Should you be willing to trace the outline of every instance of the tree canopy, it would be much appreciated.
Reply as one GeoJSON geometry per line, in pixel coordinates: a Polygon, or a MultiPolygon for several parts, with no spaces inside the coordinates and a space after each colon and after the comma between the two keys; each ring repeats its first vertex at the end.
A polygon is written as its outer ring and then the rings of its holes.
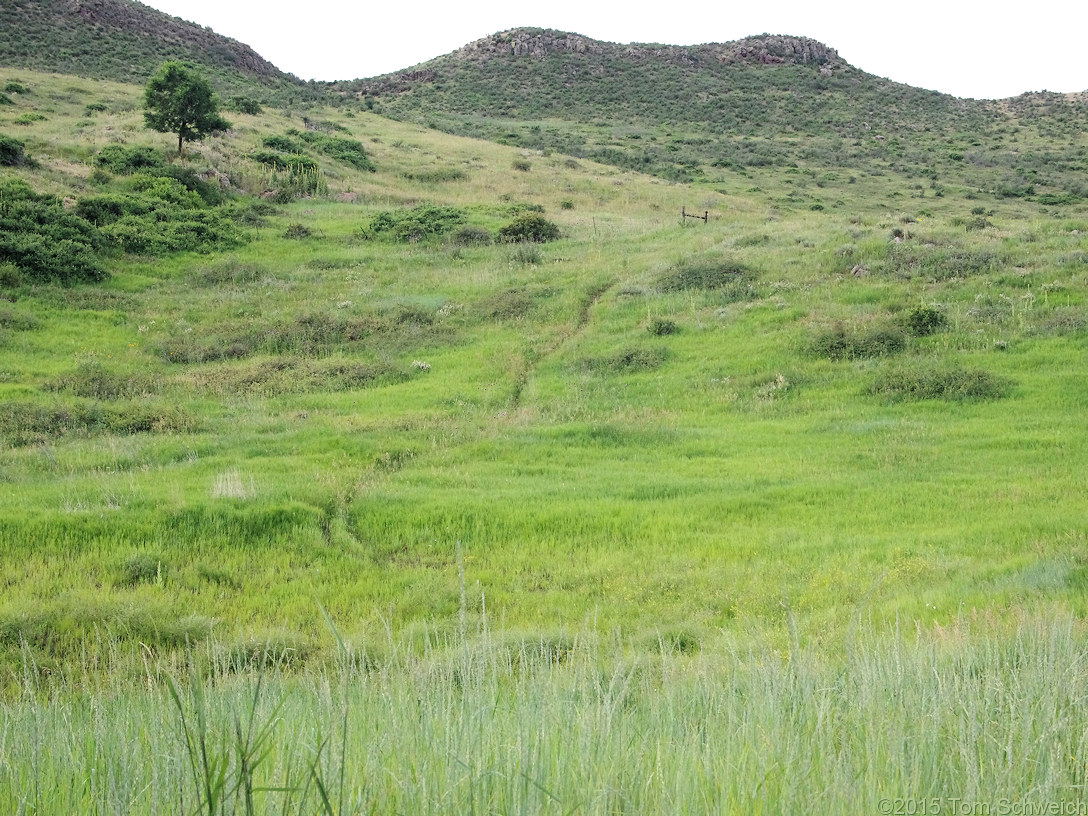
{"type": "Polygon", "coordinates": [[[162,132],[178,133],[178,154],[182,154],[184,141],[200,140],[213,131],[226,129],[230,125],[219,115],[217,100],[208,81],[178,61],[171,61],[163,63],[145,87],[144,101],[146,109],[144,114],[146,127],[162,132]]]}

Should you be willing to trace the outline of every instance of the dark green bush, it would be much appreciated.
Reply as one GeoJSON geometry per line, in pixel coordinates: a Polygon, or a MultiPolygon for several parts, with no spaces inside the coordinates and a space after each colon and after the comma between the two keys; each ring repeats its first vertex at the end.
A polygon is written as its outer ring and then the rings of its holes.
{"type": "Polygon", "coordinates": [[[739,284],[746,284],[754,277],[754,273],[744,265],[727,258],[718,256],[706,256],[684,260],[675,266],[658,281],[662,291],[715,290],[734,288],[739,284]]]}
{"type": "Polygon", "coordinates": [[[405,210],[379,212],[371,221],[369,228],[371,234],[390,237],[397,241],[404,242],[417,241],[427,237],[445,234],[463,223],[466,217],[465,212],[457,208],[429,205],[423,205],[405,210]]]}
{"type": "Polygon", "coordinates": [[[75,396],[99,400],[108,400],[131,399],[157,391],[158,380],[150,375],[139,373],[120,374],[105,369],[100,363],[83,363],[72,373],[55,378],[46,382],[43,387],[47,391],[63,392],[75,396]]]}
{"type": "Polygon", "coordinates": [[[0,166],[6,166],[13,167],[22,165],[27,163],[28,158],[25,153],[25,144],[21,141],[12,137],[0,134],[0,166]]]}
{"type": "Polygon", "coordinates": [[[298,240],[308,238],[312,236],[312,231],[304,225],[299,223],[291,223],[284,232],[284,238],[298,240]]]}
{"type": "Polygon", "coordinates": [[[318,166],[316,161],[310,156],[300,153],[287,154],[265,150],[257,150],[250,154],[250,158],[275,170],[316,170],[318,166]]]}
{"type": "Polygon", "coordinates": [[[0,265],[0,288],[7,288],[11,289],[22,285],[24,281],[23,276],[18,268],[12,263],[3,261],[0,265]]]}
{"type": "Polygon", "coordinates": [[[15,81],[9,81],[4,85],[3,90],[6,93],[12,93],[24,95],[31,93],[28,88],[20,83],[15,81]]]}
{"type": "Polygon", "coordinates": [[[291,154],[298,153],[302,153],[304,149],[304,145],[302,141],[283,135],[273,135],[264,137],[262,141],[263,146],[279,152],[291,154]]]}
{"type": "Polygon", "coordinates": [[[61,201],[54,196],[36,194],[20,179],[0,179],[0,264],[13,264],[22,276],[33,282],[56,282],[65,284],[103,280],[107,275],[97,256],[97,251],[106,245],[105,237],[90,223],[64,208],[61,201]]]}
{"type": "Polygon", "coordinates": [[[165,584],[168,567],[159,554],[145,552],[131,555],[121,564],[115,586],[132,588],[142,584],[157,585],[161,586],[165,584]]]}
{"type": "Polygon", "coordinates": [[[559,227],[536,212],[526,212],[519,215],[511,222],[499,230],[500,238],[505,241],[514,242],[526,242],[541,243],[559,239],[559,227]]]}
{"type": "Polygon", "coordinates": [[[450,240],[455,244],[461,246],[486,245],[492,243],[492,235],[488,230],[475,226],[467,225],[460,228],[453,233],[450,240]]]}
{"type": "Polygon", "coordinates": [[[810,353],[833,360],[864,359],[891,355],[903,351],[906,346],[906,335],[897,328],[889,326],[875,326],[862,331],[847,331],[842,325],[818,332],[811,339],[808,346],[810,353]]]}
{"type": "Polygon", "coordinates": [[[258,115],[263,112],[262,105],[257,101],[247,97],[237,95],[230,98],[224,107],[229,110],[239,112],[250,115],[258,115]]]}
{"type": "Polygon", "coordinates": [[[435,168],[431,169],[426,169],[407,171],[401,174],[405,179],[425,183],[433,183],[466,180],[468,178],[467,174],[462,170],[455,168],[435,168]]]}
{"type": "Polygon", "coordinates": [[[0,405],[0,436],[6,437],[13,446],[41,444],[75,434],[86,435],[105,433],[128,434],[145,432],[152,433],[190,432],[197,427],[195,418],[178,405],[145,402],[105,404],[97,401],[79,401],[47,405],[26,401],[10,401],[0,405]]]}
{"type": "MultiPolygon", "coordinates": [[[[21,313],[9,308],[0,308],[0,328],[18,331],[29,331],[39,328],[40,324],[36,318],[30,315],[21,313]]],[[[2,283],[2,270],[0,270],[0,283],[2,283]]]]}
{"type": "Polygon", "coordinates": [[[348,165],[356,169],[371,172],[376,172],[376,168],[362,144],[356,140],[339,137],[326,136],[310,140],[311,145],[330,158],[348,165]]]}
{"type": "Polygon", "coordinates": [[[920,305],[910,309],[903,318],[908,332],[913,336],[920,337],[932,335],[944,329],[947,325],[947,318],[942,310],[935,307],[920,305]]]}
{"type": "Polygon", "coordinates": [[[512,168],[520,172],[530,172],[532,164],[528,161],[523,159],[517,159],[512,162],[512,168]]]}
{"type": "Polygon", "coordinates": [[[26,153],[26,145],[19,140],[11,136],[5,136],[0,132],[0,168],[16,168],[22,164],[26,164],[28,160],[26,153]]]}
{"type": "Polygon", "coordinates": [[[649,333],[655,336],[666,336],[676,334],[679,330],[678,325],[672,320],[660,318],[654,318],[647,327],[649,333]]]}
{"type": "Polygon", "coordinates": [[[122,145],[109,145],[101,150],[95,158],[95,162],[98,167],[104,168],[118,175],[129,175],[146,170],[162,168],[165,163],[161,153],[153,147],[141,146],[126,147],[122,145]]]}
{"type": "Polygon", "coordinates": [[[944,400],[951,401],[994,400],[1007,396],[1014,384],[1009,380],[979,369],[947,368],[934,365],[911,367],[902,367],[880,373],[868,388],[868,393],[894,401],[944,400]]]}
{"type": "Polygon", "coordinates": [[[5,93],[0,93],[0,105],[15,105],[14,101],[5,93]]]}

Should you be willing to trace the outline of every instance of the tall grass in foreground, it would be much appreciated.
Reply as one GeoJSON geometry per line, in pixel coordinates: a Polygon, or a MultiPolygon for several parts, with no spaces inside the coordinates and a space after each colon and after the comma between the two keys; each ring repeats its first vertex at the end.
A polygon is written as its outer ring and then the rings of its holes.
{"type": "Polygon", "coordinates": [[[1023,617],[1013,626],[963,618],[945,629],[862,633],[836,656],[795,645],[788,654],[737,646],[724,639],[690,655],[665,640],[654,658],[631,658],[621,644],[590,634],[561,642],[524,642],[489,634],[474,643],[429,643],[412,650],[392,642],[382,657],[343,654],[338,667],[298,675],[220,672],[189,686],[149,666],[146,688],[44,696],[27,686],[24,698],[0,708],[0,811],[14,814],[69,813],[850,813],[890,813],[885,798],[941,800],[944,813],[965,805],[991,813],[1003,802],[1029,807],[1059,802],[1067,812],[1083,812],[1088,748],[1088,647],[1083,624],[1070,616],[1023,617]]]}

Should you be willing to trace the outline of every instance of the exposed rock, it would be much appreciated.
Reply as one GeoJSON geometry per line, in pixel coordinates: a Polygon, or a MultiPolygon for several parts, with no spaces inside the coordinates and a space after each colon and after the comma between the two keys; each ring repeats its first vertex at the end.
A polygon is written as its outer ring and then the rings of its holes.
{"type": "Polygon", "coordinates": [[[798,64],[813,63],[821,65],[826,75],[834,66],[845,64],[834,49],[810,38],[776,35],[764,35],[749,37],[733,42],[686,46],[635,43],[621,45],[594,40],[580,35],[548,30],[519,28],[498,33],[466,45],[452,54],[454,58],[483,60],[494,57],[511,56],[541,59],[553,54],[566,52],[589,55],[621,54],[628,57],[661,59],[672,62],[694,65],[706,60],[771,64],[798,64]]]}

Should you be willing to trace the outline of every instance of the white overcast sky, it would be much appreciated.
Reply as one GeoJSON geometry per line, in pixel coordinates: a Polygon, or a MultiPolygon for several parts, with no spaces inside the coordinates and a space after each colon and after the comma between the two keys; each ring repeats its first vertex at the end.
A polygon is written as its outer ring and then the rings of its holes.
{"type": "Polygon", "coordinates": [[[845,60],[863,71],[915,86],[973,98],[1003,98],[1029,91],[1075,92],[1088,90],[1088,5],[1082,0],[1037,0],[1033,2],[982,3],[977,0],[923,0],[843,2],[832,0],[733,0],[642,3],[581,0],[538,0],[526,3],[515,0],[393,0],[385,2],[246,0],[143,0],[148,5],[246,43],[279,68],[304,79],[340,80],[374,76],[413,66],[498,31],[525,26],[557,29],[615,43],[646,42],[683,45],[727,41],[762,32],[812,37],[836,49],[845,60]]]}

